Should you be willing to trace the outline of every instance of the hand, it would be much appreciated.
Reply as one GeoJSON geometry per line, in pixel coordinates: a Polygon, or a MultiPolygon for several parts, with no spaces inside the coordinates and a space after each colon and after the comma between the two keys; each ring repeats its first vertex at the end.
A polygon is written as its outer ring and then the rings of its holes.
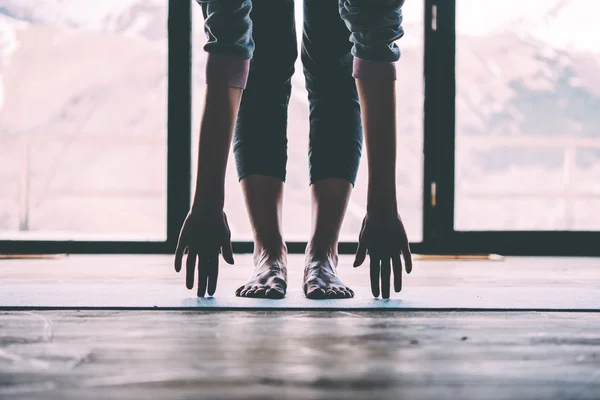
{"type": "Polygon", "coordinates": [[[194,285],[194,275],[197,263],[198,269],[198,286],[197,293],[198,297],[204,297],[208,286],[208,295],[212,296],[216,290],[218,274],[218,264],[219,252],[227,263],[233,265],[234,263],[230,232],[225,212],[207,213],[190,210],[184,222],[179,237],[175,257],[175,271],[180,272],[184,254],[187,254],[186,267],[186,287],[191,290],[194,285]]]}
{"type": "Polygon", "coordinates": [[[371,287],[374,297],[378,297],[380,293],[379,282],[381,275],[381,290],[382,298],[390,298],[390,259],[393,267],[394,277],[394,288],[396,292],[400,292],[402,287],[402,268],[401,253],[404,259],[407,274],[412,271],[412,261],[409,243],[404,226],[399,215],[395,213],[388,216],[371,216],[367,214],[363,221],[356,255],[353,267],[359,267],[365,260],[368,251],[370,259],[370,275],[371,287]]]}

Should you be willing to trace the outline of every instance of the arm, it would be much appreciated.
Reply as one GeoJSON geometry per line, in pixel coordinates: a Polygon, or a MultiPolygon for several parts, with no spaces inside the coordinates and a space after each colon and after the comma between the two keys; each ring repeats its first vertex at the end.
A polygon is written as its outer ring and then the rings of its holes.
{"type": "Polygon", "coordinates": [[[225,190],[225,174],[234,127],[243,90],[239,88],[213,86],[209,84],[206,90],[204,111],[200,130],[196,185],[192,207],[192,212],[203,213],[223,212],[225,190]]]}
{"type": "Polygon", "coordinates": [[[186,266],[186,287],[193,289],[196,264],[198,268],[198,297],[204,296],[207,290],[209,295],[213,295],[216,290],[218,274],[218,260],[220,252],[227,263],[234,264],[231,243],[231,235],[223,208],[224,204],[224,187],[226,167],[235,123],[242,95],[248,76],[250,60],[254,47],[251,35],[252,24],[250,18],[251,0],[232,0],[225,2],[218,0],[199,0],[205,16],[205,29],[209,39],[205,49],[208,53],[206,69],[206,79],[207,87],[200,131],[197,178],[192,206],[181,229],[175,256],[175,269],[178,273],[182,269],[183,258],[187,253],[186,266]]]}
{"type": "Polygon", "coordinates": [[[357,80],[368,160],[368,183],[367,214],[363,220],[354,267],[360,266],[365,260],[368,251],[370,262],[370,276],[372,292],[375,297],[379,297],[380,291],[379,283],[381,278],[381,293],[384,298],[389,298],[391,271],[393,265],[395,291],[400,292],[402,285],[402,255],[405,262],[406,271],[410,273],[412,269],[412,261],[409,244],[405,229],[397,210],[395,169],[396,165],[396,143],[395,86],[396,72],[394,63],[400,58],[400,51],[394,42],[403,36],[401,8],[404,0],[342,0],[340,12],[351,32],[351,40],[354,44],[353,48],[354,62],[354,76],[357,80]]]}
{"type": "Polygon", "coordinates": [[[205,19],[205,29],[208,39],[205,49],[208,53],[206,68],[206,79],[207,87],[200,131],[196,186],[192,210],[202,212],[222,211],[224,200],[224,187],[226,167],[235,123],[239,109],[242,93],[247,81],[249,69],[249,60],[252,56],[254,48],[252,37],[252,23],[250,16],[252,2],[248,0],[230,0],[226,2],[219,0],[198,0],[202,8],[205,19]]]}
{"type": "Polygon", "coordinates": [[[357,79],[357,85],[361,106],[361,111],[367,152],[368,172],[368,183],[367,214],[372,215],[390,215],[397,214],[396,185],[396,125],[395,102],[395,88],[393,81],[365,80],[357,79]]]}

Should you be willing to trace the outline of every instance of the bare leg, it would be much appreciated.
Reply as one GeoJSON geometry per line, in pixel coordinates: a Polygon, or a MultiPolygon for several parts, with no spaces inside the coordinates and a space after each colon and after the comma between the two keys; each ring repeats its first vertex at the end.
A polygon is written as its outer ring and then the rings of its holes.
{"type": "Polygon", "coordinates": [[[253,275],[246,284],[237,289],[236,295],[243,297],[284,298],[287,287],[287,250],[281,234],[282,214],[283,181],[272,177],[257,175],[249,175],[242,180],[242,186],[246,201],[247,208],[254,235],[254,258],[255,270],[253,275]]]}
{"type": "Polygon", "coordinates": [[[312,228],[311,237],[306,250],[306,258],[303,285],[305,296],[312,299],[335,298],[346,298],[353,297],[354,293],[337,277],[336,270],[338,262],[338,254],[337,250],[339,234],[351,192],[352,186],[346,179],[327,179],[316,182],[312,185],[312,228]]]}

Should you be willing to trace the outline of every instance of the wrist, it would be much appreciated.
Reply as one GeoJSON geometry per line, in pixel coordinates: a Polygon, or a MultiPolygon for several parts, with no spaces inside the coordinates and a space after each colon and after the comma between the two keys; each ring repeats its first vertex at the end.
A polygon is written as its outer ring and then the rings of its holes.
{"type": "Polygon", "coordinates": [[[219,213],[223,211],[224,207],[224,196],[216,195],[213,192],[210,196],[202,195],[196,195],[193,200],[191,210],[193,213],[204,214],[210,214],[219,213]]]}
{"type": "Polygon", "coordinates": [[[389,186],[380,188],[374,187],[369,187],[367,199],[367,214],[375,216],[378,215],[394,215],[398,213],[395,185],[387,185],[389,186]]]}
{"type": "Polygon", "coordinates": [[[396,203],[392,205],[390,204],[382,205],[380,204],[367,204],[367,217],[371,219],[379,219],[391,217],[394,217],[398,215],[398,211],[396,203]]]}

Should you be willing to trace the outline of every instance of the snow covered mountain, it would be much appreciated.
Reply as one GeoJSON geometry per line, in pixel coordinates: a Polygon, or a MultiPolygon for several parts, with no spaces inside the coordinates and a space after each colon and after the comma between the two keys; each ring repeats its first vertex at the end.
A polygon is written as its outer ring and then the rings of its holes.
{"type": "Polygon", "coordinates": [[[54,28],[91,31],[138,36],[153,40],[163,40],[166,17],[166,0],[104,0],[98,1],[76,0],[0,0],[0,13],[12,18],[32,24],[50,26],[54,28]]]}
{"type": "MultiPolygon", "coordinates": [[[[167,0],[0,0],[0,204],[0,229],[16,230],[19,225],[19,200],[22,194],[23,138],[30,140],[31,229],[115,233],[164,231],[166,163],[167,0]],[[102,191],[117,195],[90,200],[91,194],[102,191]],[[133,192],[146,194],[144,199],[131,197],[133,192]]],[[[600,138],[600,55],[599,28],[592,19],[600,10],[597,0],[494,0],[457,0],[457,130],[459,147],[469,137],[569,137],[600,138]]],[[[398,108],[402,163],[399,172],[409,230],[420,230],[422,178],[422,1],[410,0],[404,11],[407,36],[400,41],[404,56],[398,66],[398,108]]],[[[533,179],[555,183],[556,172],[564,165],[562,151],[536,158],[516,151],[504,154],[493,148],[459,153],[457,183],[483,190],[509,190],[510,180],[492,178],[515,170],[525,186],[533,179]]],[[[302,79],[294,79],[295,92],[290,111],[290,159],[286,197],[286,224],[302,234],[309,231],[306,189],[307,105],[302,99],[302,79]]],[[[204,41],[197,7],[194,3],[194,91],[196,95],[194,131],[198,125],[204,57],[201,47],[204,41]]],[[[576,161],[586,182],[600,179],[600,155],[589,150],[576,161]]],[[[245,213],[240,206],[230,218],[244,235],[249,234],[245,213]]],[[[349,215],[346,232],[354,235],[361,218],[349,215]]],[[[359,211],[364,202],[364,188],[359,185],[354,196],[359,211]]],[[[476,216],[475,207],[456,203],[471,213],[476,221],[490,215],[476,216]]],[[[543,215],[529,220],[531,226],[544,226],[543,215]]],[[[230,167],[229,183],[236,185],[235,173],[230,167]]]]}

